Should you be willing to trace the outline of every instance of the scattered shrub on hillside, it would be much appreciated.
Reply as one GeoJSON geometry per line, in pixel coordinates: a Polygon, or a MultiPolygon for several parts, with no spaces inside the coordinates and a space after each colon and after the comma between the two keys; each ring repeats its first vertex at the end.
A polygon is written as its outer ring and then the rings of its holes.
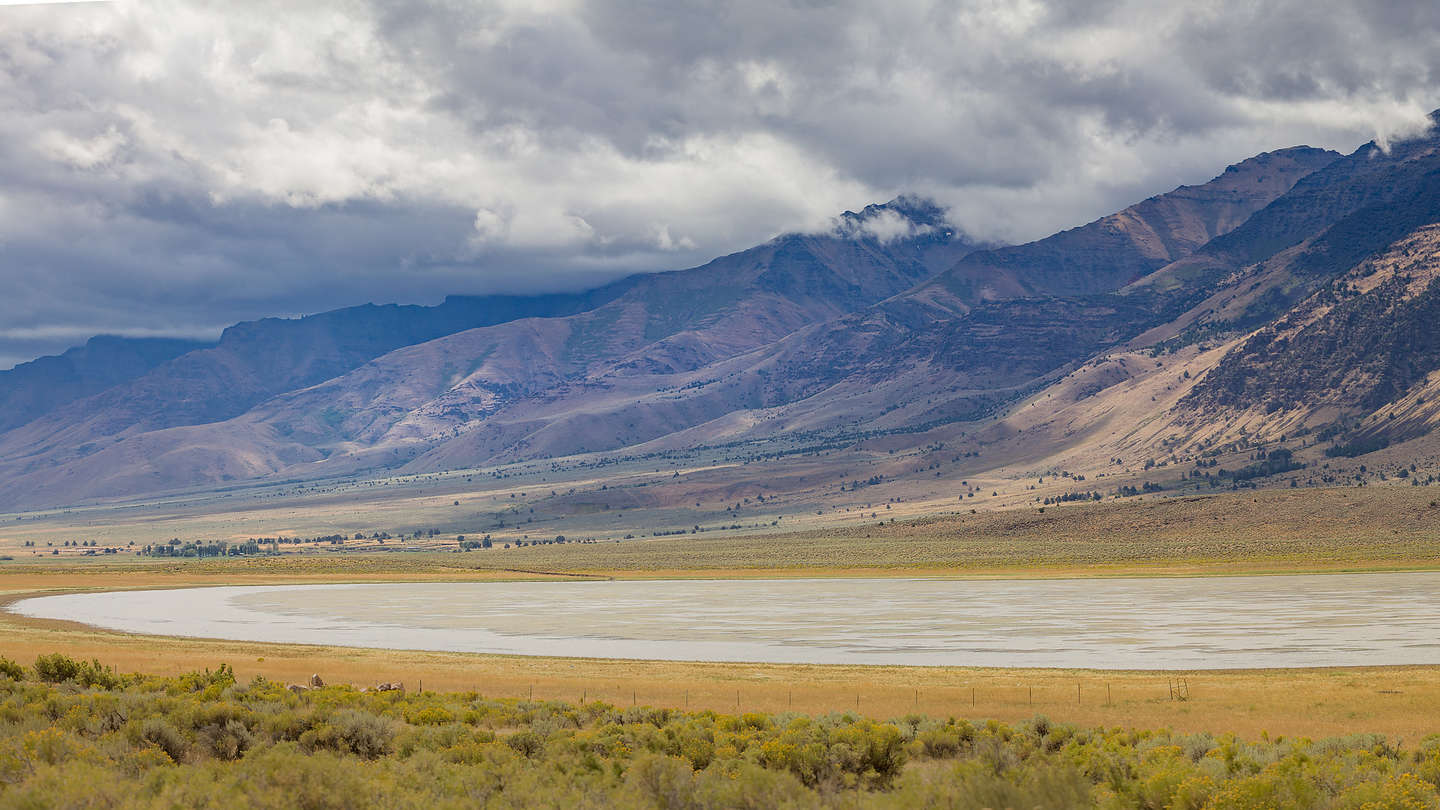
{"type": "Polygon", "coordinates": [[[1353,458],[1375,452],[1387,448],[1391,443],[1388,437],[1382,436],[1367,436],[1344,442],[1338,442],[1325,450],[1325,456],[1331,458],[1353,458]]]}

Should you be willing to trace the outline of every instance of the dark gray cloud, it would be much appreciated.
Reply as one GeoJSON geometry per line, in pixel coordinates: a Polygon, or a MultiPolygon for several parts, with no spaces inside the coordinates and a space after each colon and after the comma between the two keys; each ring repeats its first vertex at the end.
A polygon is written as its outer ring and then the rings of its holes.
{"type": "Polygon", "coordinates": [[[119,0],[103,5],[0,7],[0,284],[0,366],[70,345],[95,332],[207,335],[240,318],[307,312],[366,301],[436,301],[446,293],[573,289],[629,272],[691,265],[790,229],[822,227],[833,214],[905,192],[928,194],[949,205],[956,225],[982,236],[1023,240],[1073,225],[1183,182],[1200,182],[1255,152],[1303,142],[1342,149],[1415,131],[1433,106],[1440,69],[1440,6],[1395,0],[1155,3],[1114,0],[972,0],[965,2],[582,0],[252,2],[226,3],[119,0]]]}

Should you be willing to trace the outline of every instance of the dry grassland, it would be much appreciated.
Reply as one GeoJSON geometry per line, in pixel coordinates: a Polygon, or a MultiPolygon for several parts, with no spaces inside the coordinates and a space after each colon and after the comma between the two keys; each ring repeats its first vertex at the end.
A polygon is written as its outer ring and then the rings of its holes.
{"type": "Polygon", "coordinates": [[[581,543],[536,544],[554,536],[533,530],[523,548],[511,537],[497,537],[493,549],[456,554],[454,537],[381,545],[361,540],[341,548],[324,544],[276,558],[243,561],[183,560],[160,562],[126,554],[94,558],[36,556],[19,552],[11,563],[0,562],[0,577],[11,568],[108,570],[118,565],[156,571],[180,566],[191,572],[243,576],[253,573],[388,575],[442,572],[461,577],[465,571],[571,572],[623,576],[954,575],[1055,576],[1092,575],[1199,575],[1262,572],[1423,569],[1440,567],[1440,505],[1433,490],[1406,486],[1267,490],[1186,497],[1149,497],[1099,503],[970,512],[942,511],[944,504],[913,502],[875,509],[878,519],[792,530],[709,532],[581,543]]]}
{"type": "Polygon", "coordinates": [[[477,566],[571,571],[681,574],[686,571],[793,573],[936,573],[1058,576],[1106,574],[1195,575],[1251,572],[1416,569],[1440,567],[1440,512],[1432,494],[1416,487],[1274,491],[1145,500],[937,516],[890,524],[815,530],[782,535],[726,537],[701,534],[647,541],[585,545],[543,545],[472,555],[477,566]]]}

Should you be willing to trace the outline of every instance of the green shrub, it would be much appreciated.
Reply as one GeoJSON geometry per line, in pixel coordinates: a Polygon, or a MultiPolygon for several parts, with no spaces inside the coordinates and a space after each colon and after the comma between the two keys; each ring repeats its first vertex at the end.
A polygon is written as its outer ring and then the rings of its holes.
{"type": "Polygon", "coordinates": [[[527,758],[535,757],[543,752],[545,748],[545,739],[533,731],[526,730],[517,732],[506,738],[505,742],[509,747],[527,758]]]}
{"type": "Polygon", "coordinates": [[[653,754],[639,758],[630,766],[627,776],[627,785],[638,799],[641,806],[673,810],[695,807],[695,782],[694,773],[689,763],[679,758],[653,754]]]}
{"type": "Polygon", "coordinates": [[[917,736],[922,748],[923,753],[929,758],[949,758],[958,755],[962,747],[962,740],[959,730],[952,726],[945,726],[920,732],[917,736]]]}
{"type": "Polygon", "coordinates": [[[1095,806],[1087,780],[1073,769],[1057,764],[1028,771],[1017,779],[995,774],[980,762],[967,762],[945,771],[925,770],[907,774],[878,806],[908,810],[925,810],[942,807],[951,810],[990,810],[994,808],[1012,808],[1028,810],[1068,810],[1095,806]]]}
{"type": "Polygon", "coordinates": [[[771,771],[752,763],[742,761],[730,768],[712,767],[696,774],[693,794],[696,808],[724,808],[728,810],[769,810],[810,807],[817,805],[815,793],[808,790],[799,780],[789,773],[771,771]]]}
{"type": "Polygon", "coordinates": [[[58,765],[74,759],[81,753],[80,743],[73,736],[58,728],[51,727],[46,729],[25,733],[20,741],[25,757],[35,763],[42,763],[48,765],[58,765]]]}
{"type": "Polygon", "coordinates": [[[247,726],[238,720],[232,719],[222,723],[212,723],[201,728],[197,736],[199,745],[212,757],[222,760],[232,760],[240,758],[253,744],[253,736],[247,726]]]}
{"type": "Polygon", "coordinates": [[[80,662],[59,653],[38,656],[35,666],[36,677],[43,682],[50,683],[74,682],[85,687],[98,687],[106,689],[117,689],[123,684],[123,680],[109,667],[102,665],[97,659],[90,662],[80,662]]]}
{"type": "Polygon", "coordinates": [[[416,725],[442,725],[455,722],[455,715],[442,707],[436,706],[428,706],[407,716],[407,722],[416,725]]]}
{"type": "Polygon", "coordinates": [[[225,689],[234,685],[236,681],[233,670],[228,664],[222,663],[214,673],[208,669],[184,674],[176,679],[179,690],[187,692],[208,692],[212,697],[217,696],[225,689]]]}
{"type": "Polygon", "coordinates": [[[25,672],[23,667],[10,659],[4,657],[0,657],[0,675],[15,681],[22,681],[25,677],[25,672]]]}
{"type": "Polygon", "coordinates": [[[37,658],[34,669],[37,677],[40,681],[48,683],[60,683],[73,680],[80,674],[80,663],[58,652],[50,655],[42,655],[37,658]]]}
{"type": "Polygon", "coordinates": [[[188,749],[188,744],[183,735],[164,719],[159,717],[150,717],[143,722],[139,735],[141,741],[162,751],[175,763],[182,762],[188,749]]]}
{"type": "Polygon", "coordinates": [[[311,750],[323,749],[352,754],[365,759],[374,759],[390,754],[393,750],[396,729],[393,723],[385,718],[353,709],[340,711],[328,721],[300,735],[300,743],[311,750]]]}

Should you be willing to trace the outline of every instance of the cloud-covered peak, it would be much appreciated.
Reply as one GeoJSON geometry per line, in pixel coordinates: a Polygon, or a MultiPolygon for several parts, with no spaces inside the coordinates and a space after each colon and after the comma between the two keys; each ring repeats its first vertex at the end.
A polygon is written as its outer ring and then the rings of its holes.
{"type": "Polygon", "coordinates": [[[917,196],[903,195],[887,203],[868,205],[859,212],[846,211],[834,220],[830,232],[842,238],[859,239],[872,239],[883,244],[898,240],[930,235],[948,238],[957,234],[957,228],[946,220],[946,210],[932,200],[917,196]]]}

